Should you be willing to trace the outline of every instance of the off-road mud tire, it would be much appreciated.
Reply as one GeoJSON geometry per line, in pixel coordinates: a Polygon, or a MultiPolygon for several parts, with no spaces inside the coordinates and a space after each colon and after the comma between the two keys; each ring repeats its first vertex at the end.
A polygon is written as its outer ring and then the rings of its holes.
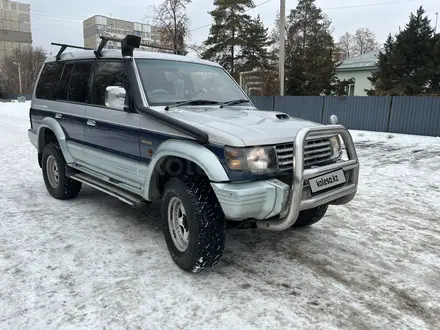
{"type": "Polygon", "coordinates": [[[62,200],[71,199],[77,196],[80,191],[82,186],[81,182],[76,181],[66,176],[66,172],[65,170],[67,166],[61,150],[57,143],[52,142],[47,144],[43,151],[42,158],[42,171],[45,184],[46,188],[49,193],[53,198],[62,200]],[[59,170],[58,173],[59,177],[58,181],[58,185],[56,188],[51,185],[48,178],[47,167],[47,161],[50,156],[54,158],[59,170]]]}
{"type": "Polygon", "coordinates": [[[322,205],[315,208],[304,210],[300,212],[298,218],[294,224],[291,228],[298,228],[312,225],[320,221],[325,215],[327,211],[328,207],[328,205],[322,205]]]}
{"type": "Polygon", "coordinates": [[[167,246],[173,261],[182,269],[189,272],[199,272],[207,267],[211,267],[217,264],[222,256],[225,247],[226,225],[223,212],[209,182],[204,178],[197,176],[191,176],[183,174],[178,177],[171,178],[166,184],[162,197],[161,214],[164,235],[167,246]],[[185,251],[181,252],[174,243],[169,229],[168,218],[168,206],[173,197],[177,197],[181,202],[185,210],[187,223],[189,230],[189,236],[188,245],[185,251]]]}

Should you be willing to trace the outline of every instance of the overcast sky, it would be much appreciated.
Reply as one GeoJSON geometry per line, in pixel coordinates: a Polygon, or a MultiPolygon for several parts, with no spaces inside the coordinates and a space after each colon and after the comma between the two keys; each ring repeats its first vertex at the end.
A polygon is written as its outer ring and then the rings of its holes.
{"type": "MultiPolygon", "coordinates": [[[[152,15],[151,6],[159,4],[163,0],[82,0],[66,1],[44,0],[23,0],[23,2],[31,4],[31,22],[34,46],[41,46],[48,51],[56,51],[56,48],[50,47],[50,42],[60,42],[78,45],[83,45],[82,21],[94,15],[111,15],[115,18],[141,22],[152,22],[151,15],[152,15]]],[[[394,34],[399,28],[405,25],[411,12],[415,12],[420,5],[424,7],[432,21],[433,26],[435,22],[435,13],[440,11],[440,0],[317,0],[316,4],[324,10],[331,18],[334,30],[333,35],[337,41],[342,33],[348,31],[354,33],[358,27],[367,27],[375,32],[380,43],[384,41],[390,32],[394,34]]],[[[191,43],[200,43],[205,40],[209,32],[209,27],[196,29],[212,22],[208,11],[213,9],[213,0],[193,0],[188,7],[188,12],[190,19],[190,28],[195,30],[191,32],[191,43]]],[[[280,4],[280,0],[253,0],[256,5],[263,4],[248,12],[254,16],[260,15],[266,26],[272,28],[280,4]]],[[[286,13],[296,6],[298,0],[286,0],[286,13]]]]}

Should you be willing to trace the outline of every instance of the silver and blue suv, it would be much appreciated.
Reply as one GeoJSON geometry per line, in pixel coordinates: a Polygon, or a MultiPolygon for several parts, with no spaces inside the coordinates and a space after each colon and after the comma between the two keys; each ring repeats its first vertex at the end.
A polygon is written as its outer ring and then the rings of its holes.
{"type": "Polygon", "coordinates": [[[329,126],[291,117],[281,112],[258,110],[230,75],[218,64],[175,54],[141,51],[139,37],[128,35],[121,43],[121,50],[103,50],[107,41],[104,37],[98,50],[85,49],[73,52],[64,52],[70,45],[62,45],[57,55],[45,61],[34,89],[30,112],[29,139],[36,148],[45,184],[50,195],[58,199],[68,199],[77,196],[83,184],[99,189],[135,207],[147,202],[160,201],[163,231],[170,254],[175,263],[184,270],[195,272],[217,264],[224,251],[226,223],[236,223],[238,227],[253,227],[275,231],[310,225],[320,220],[330,204],[339,205],[350,202],[357,192],[359,164],[351,136],[347,129],[333,121],[329,126]]]}

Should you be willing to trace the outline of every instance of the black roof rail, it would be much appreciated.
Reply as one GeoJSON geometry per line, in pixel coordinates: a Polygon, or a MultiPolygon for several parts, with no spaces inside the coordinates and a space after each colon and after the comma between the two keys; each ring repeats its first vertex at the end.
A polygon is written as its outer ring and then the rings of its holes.
{"type": "Polygon", "coordinates": [[[78,46],[71,45],[67,44],[55,43],[51,43],[51,45],[59,46],[61,47],[56,56],[56,60],[59,61],[61,58],[62,53],[67,49],[65,48],[73,48],[87,50],[92,50],[94,49],[90,48],[78,46]]]}
{"type": "Polygon", "coordinates": [[[101,57],[102,55],[102,51],[105,46],[107,43],[107,42],[111,40],[111,38],[107,37],[100,36],[101,40],[100,45],[99,45],[97,50],[94,51],[95,56],[97,57],[101,57]]]}
{"type": "Polygon", "coordinates": [[[173,52],[175,54],[181,55],[185,55],[182,49],[173,49],[155,45],[151,44],[141,43],[141,38],[137,36],[133,35],[128,35],[123,39],[119,39],[105,36],[101,36],[101,42],[98,48],[95,52],[96,57],[102,57],[102,51],[106,45],[108,41],[121,42],[121,50],[123,56],[133,56],[133,52],[134,48],[139,48],[140,46],[169,51],[173,52]]]}

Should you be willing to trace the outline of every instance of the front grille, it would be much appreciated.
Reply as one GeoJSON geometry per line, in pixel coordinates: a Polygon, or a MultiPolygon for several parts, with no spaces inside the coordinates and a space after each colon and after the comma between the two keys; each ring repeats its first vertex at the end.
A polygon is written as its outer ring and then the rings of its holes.
{"type": "Polygon", "coordinates": [[[304,166],[305,168],[320,164],[329,162],[332,157],[332,152],[330,139],[317,139],[313,140],[306,141],[304,149],[304,166]]]}
{"type": "MultiPolygon", "coordinates": [[[[330,140],[328,139],[317,139],[309,140],[305,142],[304,151],[304,167],[309,168],[315,165],[319,165],[330,162],[332,157],[332,153],[330,140]]],[[[289,143],[285,144],[280,144],[275,147],[277,156],[278,163],[278,167],[279,171],[285,171],[293,169],[293,143],[289,143]]]]}
{"type": "Polygon", "coordinates": [[[290,144],[284,144],[275,146],[278,164],[278,169],[279,171],[292,170],[293,168],[293,143],[288,143],[290,144]]]}

